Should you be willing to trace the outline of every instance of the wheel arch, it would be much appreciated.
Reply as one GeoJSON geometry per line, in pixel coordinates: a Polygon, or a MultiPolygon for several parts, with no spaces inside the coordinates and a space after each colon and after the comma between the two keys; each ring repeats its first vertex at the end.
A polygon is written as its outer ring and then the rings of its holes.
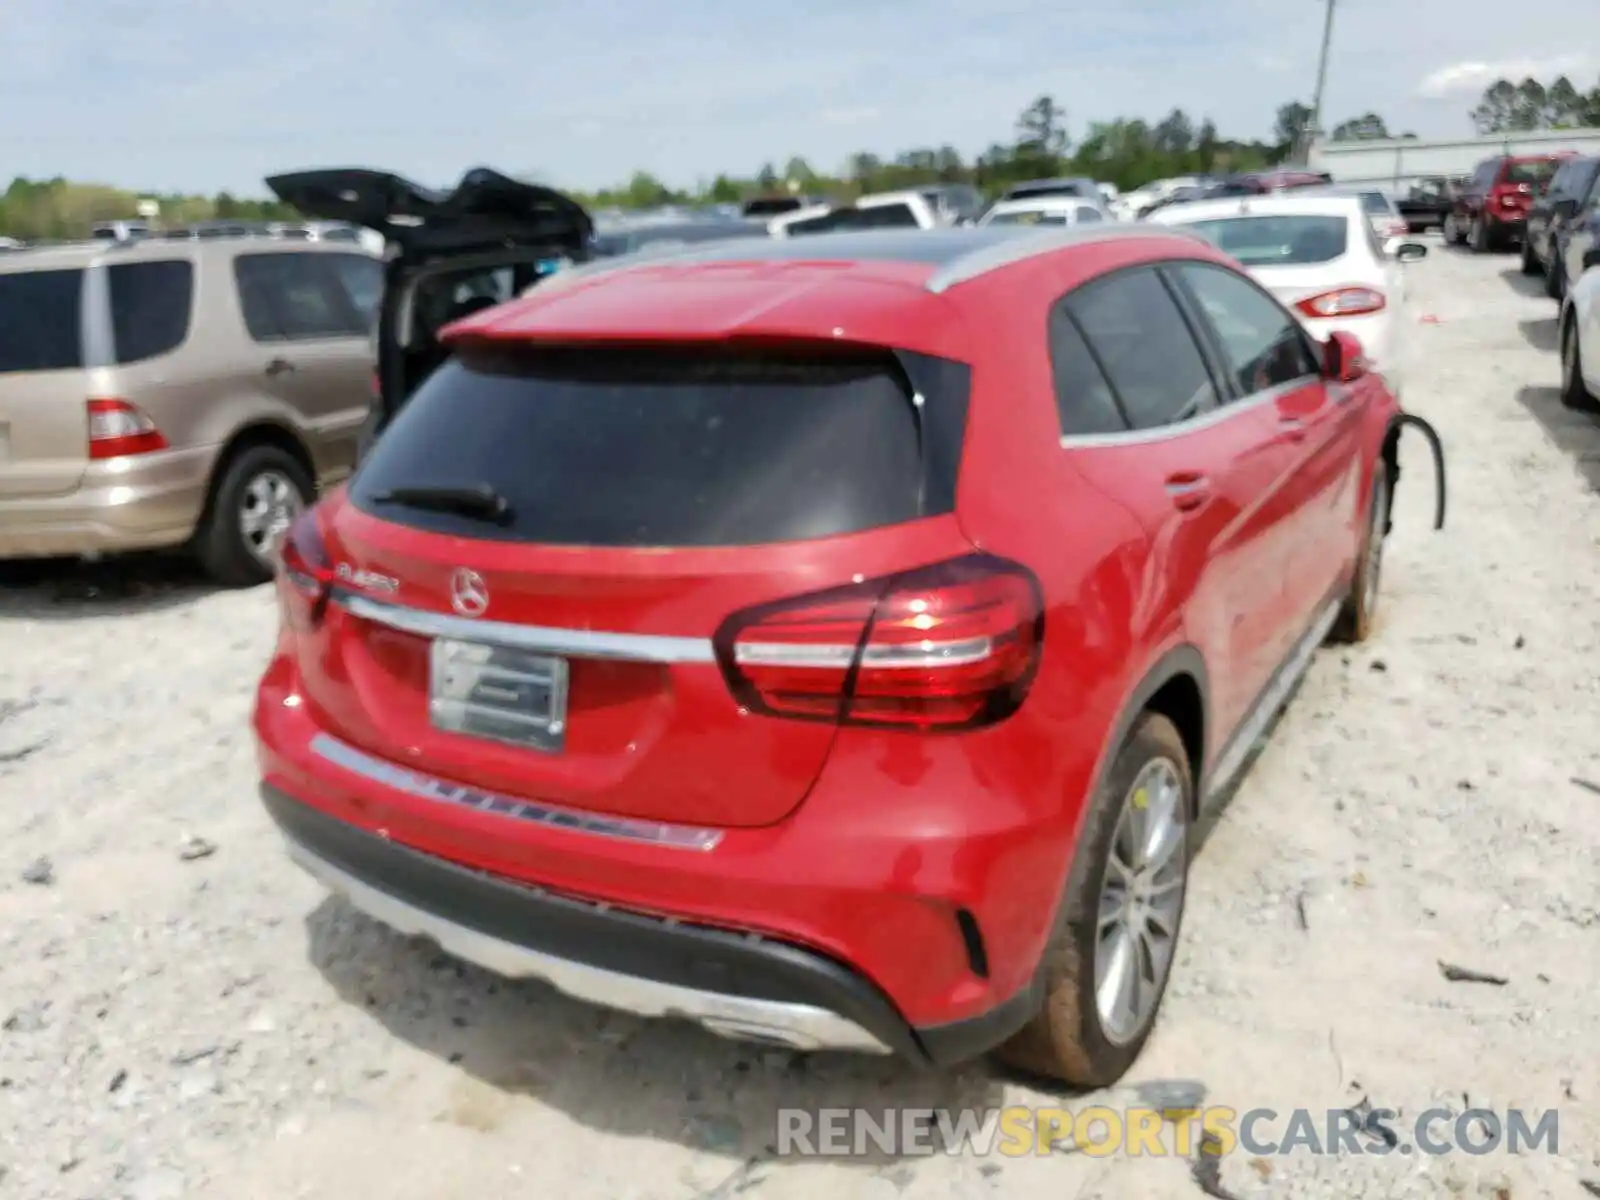
{"type": "Polygon", "coordinates": [[[1134,725],[1147,712],[1159,713],[1174,723],[1189,755],[1195,806],[1204,792],[1204,777],[1209,766],[1208,743],[1212,734],[1209,677],[1203,656],[1195,645],[1186,643],[1171,648],[1150,667],[1130,693],[1111,730],[1092,787],[1096,791],[1134,725]]]}
{"type": "Polygon", "coordinates": [[[317,470],[309,449],[296,431],[285,424],[269,419],[257,419],[236,429],[222,446],[212,466],[207,485],[205,509],[200,522],[202,529],[213,513],[217,491],[230,466],[246,451],[257,446],[270,446],[283,450],[304,470],[314,489],[317,484],[317,470]]]}

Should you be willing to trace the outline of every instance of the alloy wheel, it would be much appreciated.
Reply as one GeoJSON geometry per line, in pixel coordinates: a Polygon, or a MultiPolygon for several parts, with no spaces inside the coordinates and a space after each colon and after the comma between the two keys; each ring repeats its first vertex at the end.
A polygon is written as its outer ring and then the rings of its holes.
{"type": "Polygon", "coordinates": [[[251,478],[243,491],[238,515],[239,527],[244,543],[258,560],[265,562],[271,561],[279,542],[295,518],[304,509],[304,500],[294,482],[281,472],[267,469],[251,478]]]}
{"type": "Polygon", "coordinates": [[[1095,997],[1100,1026],[1108,1041],[1123,1046],[1138,1037],[1153,1015],[1172,965],[1187,883],[1188,804],[1177,766],[1167,758],[1155,758],[1145,765],[1126,795],[1108,853],[1099,904],[1095,954],[1095,997]]]}

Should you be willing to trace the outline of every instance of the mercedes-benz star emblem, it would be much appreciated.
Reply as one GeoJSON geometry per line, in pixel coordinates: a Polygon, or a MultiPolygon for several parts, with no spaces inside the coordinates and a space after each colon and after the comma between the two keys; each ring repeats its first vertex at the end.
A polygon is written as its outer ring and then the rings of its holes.
{"type": "Polygon", "coordinates": [[[489,602],[489,593],[483,578],[475,571],[465,568],[457,568],[451,578],[450,593],[452,606],[458,614],[470,617],[480,617],[487,609],[489,602]]]}

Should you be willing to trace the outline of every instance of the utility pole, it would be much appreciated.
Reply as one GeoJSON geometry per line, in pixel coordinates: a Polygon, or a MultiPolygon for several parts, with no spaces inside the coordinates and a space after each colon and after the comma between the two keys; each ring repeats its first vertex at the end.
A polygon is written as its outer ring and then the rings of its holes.
{"type": "Polygon", "coordinates": [[[1323,31],[1317,71],[1315,89],[1308,126],[1303,135],[1302,163],[1308,166],[1312,144],[1320,131],[1323,99],[1330,48],[1336,0],[1323,0],[1325,8],[1323,31]]]}

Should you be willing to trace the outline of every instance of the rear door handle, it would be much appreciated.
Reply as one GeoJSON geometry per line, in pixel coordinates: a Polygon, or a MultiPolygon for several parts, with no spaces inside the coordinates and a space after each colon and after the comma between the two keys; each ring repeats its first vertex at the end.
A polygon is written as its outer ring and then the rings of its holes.
{"type": "Polygon", "coordinates": [[[1297,441],[1303,440],[1306,435],[1307,421],[1299,416],[1284,415],[1279,417],[1278,422],[1279,427],[1290,440],[1297,441]]]}
{"type": "Polygon", "coordinates": [[[295,371],[295,365],[285,358],[274,358],[265,366],[265,375],[272,377],[295,371]]]}
{"type": "Polygon", "coordinates": [[[1210,482],[1204,475],[1198,472],[1184,471],[1169,476],[1165,484],[1165,488],[1175,507],[1181,511],[1193,511],[1201,507],[1210,496],[1210,482]]]}

